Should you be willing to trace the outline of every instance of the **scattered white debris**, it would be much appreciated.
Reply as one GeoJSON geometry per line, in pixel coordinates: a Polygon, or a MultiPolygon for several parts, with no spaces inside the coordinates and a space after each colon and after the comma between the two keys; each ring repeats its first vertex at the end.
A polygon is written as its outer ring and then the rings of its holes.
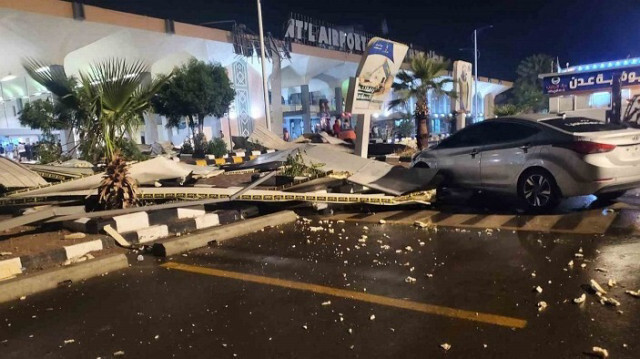
{"type": "Polygon", "coordinates": [[[483,348],[487,348],[489,346],[487,344],[483,344],[483,348]]]}
{"type": "Polygon", "coordinates": [[[607,294],[606,290],[603,289],[595,280],[591,279],[590,282],[590,287],[597,293],[603,294],[607,294]]]}
{"type": "Polygon", "coordinates": [[[75,232],[77,233],[73,233],[64,235],[63,239],[66,240],[82,239],[86,237],[86,234],[81,232],[75,232]]]}
{"type": "Polygon", "coordinates": [[[616,307],[621,305],[621,303],[615,299],[613,298],[601,296],[600,303],[604,305],[616,306],[616,307]]]}
{"type": "Polygon", "coordinates": [[[534,290],[538,293],[542,293],[543,291],[543,290],[540,286],[536,286],[535,288],[534,286],[534,290]]]}
{"type": "Polygon", "coordinates": [[[425,242],[421,241],[419,243],[420,246],[424,246],[425,244],[425,242]]]}
{"type": "Polygon", "coordinates": [[[306,330],[308,329],[308,326],[306,325],[302,325],[302,328],[306,330]]]}
{"type": "Polygon", "coordinates": [[[398,249],[394,252],[399,254],[402,253],[402,250],[398,249]]]}
{"type": "Polygon", "coordinates": [[[22,296],[18,299],[22,300],[26,300],[27,297],[26,296],[22,296]]]}
{"type": "Polygon", "coordinates": [[[548,306],[546,302],[545,301],[541,301],[537,303],[538,311],[540,312],[544,311],[547,307],[548,306]]]}
{"type": "Polygon", "coordinates": [[[73,339],[66,339],[68,340],[64,340],[64,344],[66,345],[67,344],[71,344],[75,342],[75,340],[73,339]]]}
{"type": "Polygon", "coordinates": [[[382,245],[379,247],[383,250],[387,250],[390,249],[390,246],[388,245],[382,245]]]}
{"type": "Polygon", "coordinates": [[[405,250],[409,252],[413,252],[413,248],[411,246],[407,246],[406,245],[405,250]]]}
{"type": "Polygon", "coordinates": [[[414,226],[421,228],[429,227],[428,226],[428,224],[424,222],[419,221],[415,221],[414,224],[414,226]]]}
{"type": "Polygon", "coordinates": [[[615,279],[611,278],[610,280],[609,278],[607,285],[611,288],[615,287],[617,285],[617,281],[615,279]]]}
{"type": "Polygon", "coordinates": [[[583,253],[583,250],[581,246],[578,251],[579,253],[583,253]]]}
{"type": "Polygon", "coordinates": [[[574,263],[573,259],[572,261],[571,259],[570,262],[568,264],[569,267],[573,267],[574,263]]]}
{"type": "Polygon", "coordinates": [[[312,232],[323,231],[324,229],[323,227],[319,226],[318,227],[310,226],[309,229],[312,232]]]}
{"type": "Polygon", "coordinates": [[[585,256],[581,253],[575,253],[574,256],[576,258],[582,258],[585,256]]]}
{"type": "Polygon", "coordinates": [[[598,356],[600,358],[607,358],[609,357],[609,353],[606,349],[595,346],[592,349],[594,355],[598,356]]]}
{"type": "Polygon", "coordinates": [[[635,291],[630,290],[626,290],[625,293],[637,298],[640,298],[640,289],[635,291]]]}
{"type": "Polygon", "coordinates": [[[386,222],[386,220],[384,219],[380,219],[379,222],[379,224],[385,224],[386,222]]]}
{"type": "Polygon", "coordinates": [[[428,274],[427,272],[426,277],[431,278],[433,277],[433,274],[429,273],[428,274]]]}
{"type": "Polygon", "coordinates": [[[602,268],[598,268],[600,267],[596,268],[595,267],[595,271],[606,273],[607,271],[606,269],[602,268]]]}
{"type": "Polygon", "coordinates": [[[412,267],[408,270],[410,270],[410,272],[414,272],[415,268],[416,267],[412,267]]]}
{"type": "Polygon", "coordinates": [[[534,272],[532,272],[531,275],[531,277],[535,278],[536,277],[536,273],[534,272]]]}
{"type": "Polygon", "coordinates": [[[346,222],[343,220],[339,220],[335,223],[342,224],[346,222]]]}
{"type": "Polygon", "coordinates": [[[139,261],[139,262],[144,260],[144,256],[142,255],[138,255],[137,257],[137,261],[139,261]]]}
{"type": "Polygon", "coordinates": [[[125,352],[121,350],[121,351],[114,352],[113,355],[114,356],[124,356],[125,354],[125,352]]]}
{"type": "Polygon", "coordinates": [[[444,343],[439,346],[446,351],[450,350],[452,346],[451,345],[447,343],[444,343]]]}
{"type": "Polygon", "coordinates": [[[349,328],[348,330],[349,334],[352,334],[353,332],[352,328],[349,328]]]}
{"type": "Polygon", "coordinates": [[[12,252],[0,252],[0,256],[11,256],[12,254],[12,252]]]}
{"type": "Polygon", "coordinates": [[[587,264],[586,263],[582,263],[581,266],[582,269],[586,268],[587,264]]]}
{"type": "Polygon", "coordinates": [[[412,276],[408,276],[405,278],[405,282],[408,283],[414,283],[416,282],[416,278],[410,277],[412,276]]]}
{"type": "Polygon", "coordinates": [[[331,301],[327,301],[320,303],[323,305],[321,306],[326,306],[331,305],[331,301]]]}
{"type": "Polygon", "coordinates": [[[159,335],[155,335],[154,338],[156,340],[157,340],[161,337],[159,335]]]}
{"type": "Polygon", "coordinates": [[[572,299],[575,304],[580,304],[585,302],[586,298],[586,294],[584,292],[580,297],[572,299]]]}
{"type": "Polygon", "coordinates": [[[375,315],[372,314],[369,318],[371,321],[375,320],[375,315]]]}

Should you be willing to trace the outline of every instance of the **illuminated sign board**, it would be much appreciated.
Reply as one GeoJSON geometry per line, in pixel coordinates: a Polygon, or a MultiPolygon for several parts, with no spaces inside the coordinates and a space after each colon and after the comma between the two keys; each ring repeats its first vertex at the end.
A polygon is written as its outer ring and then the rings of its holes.
{"type": "Polygon", "coordinates": [[[543,93],[552,95],[580,91],[596,90],[601,89],[606,89],[612,86],[614,76],[620,76],[621,86],[626,87],[640,84],[640,66],[635,67],[630,67],[622,69],[613,69],[580,73],[567,73],[545,76],[543,79],[543,93]]]}

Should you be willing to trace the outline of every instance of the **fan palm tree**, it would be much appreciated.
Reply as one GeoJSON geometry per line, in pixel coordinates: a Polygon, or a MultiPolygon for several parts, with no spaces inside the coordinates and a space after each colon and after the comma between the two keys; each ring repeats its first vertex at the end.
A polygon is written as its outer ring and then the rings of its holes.
{"type": "Polygon", "coordinates": [[[444,89],[448,84],[454,82],[449,78],[442,78],[448,69],[449,65],[448,61],[444,62],[438,61],[420,54],[410,58],[410,71],[403,70],[398,73],[396,77],[399,81],[394,83],[392,87],[396,98],[389,102],[389,108],[400,108],[409,113],[408,104],[411,99],[416,100],[414,114],[418,148],[421,149],[428,147],[428,128],[429,112],[427,95],[430,90],[437,96],[446,95],[450,97],[455,97],[455,91],[444,89]]]}
{"type": "Polygon", "coordinates": [[[149,78],[149,67],[142,62],[128,62],[122,59],[111,59],[91,65],[88,71],[80,71],[78,77],[67,75],[61,66],[54,66],[29,58],[23,64],[29,75],[53,94],[55,103],[67,114],[70,121],[67,127],[77,129],[82,140],[80,147],[84,157],[94,161],[104,158],[110,160],[126,136],[132,134],[144,121],[143,114],[151,108],[151,99],[159,90],[162,85],[168,80],[169,76],[159,76],[154,79],[149,78]]]}
{"type": "Polygon", "coordinates": [[[77,130],[81,139],[80,149],[84,157],[95,162],[103,158],[108,162],[104,179],[99,187],[100,201],[104,208],[122,208],[132,205],[135,200],[135,183],[127,174],[126,162],[120,153],[120,149],[139,126],[144,123],[143,114],[151,108],[151,99],[170,76],[160,76],[155,79],[149,79],[149,67],[142,62],[130,62],[120,59],[111,59],[91,65],[88,72],[80,71],[78,77],[67,75],[61,66],[52,66],[29,58],[23,64],[29,75],[53,94],[55,103],[65,115],[69,122],[66,127],[77,130]]]}

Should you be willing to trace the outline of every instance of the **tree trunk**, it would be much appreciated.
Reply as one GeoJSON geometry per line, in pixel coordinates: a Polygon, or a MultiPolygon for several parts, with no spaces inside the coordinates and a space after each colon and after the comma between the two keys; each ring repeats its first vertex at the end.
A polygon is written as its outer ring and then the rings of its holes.
{"type": "Polygon", "coordinates": [[[420,97],[416,103],[415,115],[416,127],[416,136],[418,148],[421,150],[428,147],[428,110],[426,100],[426,96],[422,96],[424,97],[420,97]]]}
{"type": "Polygon", "coordinates": [[[202,134],[204,134],[204,120],[205,116],[201,114],[198,114],[198,121],[199,132],[202,134]]]}

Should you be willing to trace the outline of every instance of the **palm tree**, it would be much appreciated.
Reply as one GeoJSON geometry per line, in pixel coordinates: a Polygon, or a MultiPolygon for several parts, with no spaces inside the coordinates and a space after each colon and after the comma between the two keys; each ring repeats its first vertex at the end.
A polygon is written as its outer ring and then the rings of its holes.
{"type": "Polygon", "coordinates": [[[130,62],[120,59],[111,59],[91,65],[88,72],[80,71],[78,77],[67,75],[61,66],[54,66],[32,59],[24,61],[24,66],[29,75],[53,94],[55,103],[66,113],[69,121],[68,128],[73,128],[77,130],[82,141],[80,149],[84,157],[95,162],[102,158],[109,160],[121,145],[126,136],[130,136],[144,121],[143,114],[151,108],[151,99],[170,76],[159,76],[154,79],[149,79],[149,67],[142,62],[130,62]]]}
{"type": "Polygon", "coordinates": [[[401,70],[397,75],[397,79],[401,82],[395,82],[392,87],[397,98],[389,102],[389,108],[395,108],[400,107],[409,113],[408,104],[412,98],[416,101],[414,112],[417,136],[418,148],[421,149],[428,147],[428,128],[429,112],[427,95],[430,90],[437,96],[446,95],[450,97],[455,97],[455,91],[451,90],[445,90],[446,85],[454,82],[449,78],[444,78],[441,76],[445,74],[449,66],[449,61],[445,62],[437,61],[431,58],[427,58],[422,54],[418,54],[410,59],[410,71],[401,70]]]}
{"type": "Polygon", "coordinates": [[[88,72],[80,71],[78,77],[67,75],[61,66],[53,66],[31,59],[24,61],[24,66],[30,76],[49,90],[54,96],[54,102],[64,114],[68,122],[67,127],[77,130],[81,139],[79,147],[84,158],[96,162],[103,158],[108,162],[104,179],[99,188],[100,201],[104,208],[120,208],[132,205],[135,200],[135,182],[128,176],[126,163],[120,151],[138,127],[144,123],[144,113],[151,108],[151,99],[170,76],[160,76],[155,79],[149,79],[149,67],[142,62],[130,62],[120,59],[111,59],[91,65],[88,72]]]}

